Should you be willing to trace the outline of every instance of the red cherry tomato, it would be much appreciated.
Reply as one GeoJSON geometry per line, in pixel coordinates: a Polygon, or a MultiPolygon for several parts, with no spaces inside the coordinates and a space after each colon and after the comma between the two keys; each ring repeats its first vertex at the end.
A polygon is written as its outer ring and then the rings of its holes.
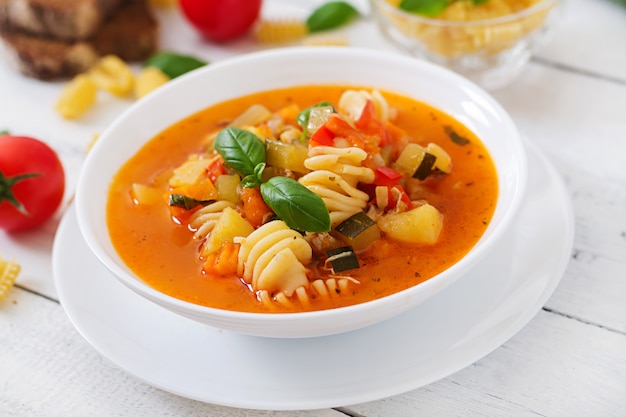
{"type": "Polygon", "coordinates": [[[219,42],[225,42],[239,37],[246,33],[251,27],[257,18],[260,11],[262,0],[179,0],[180,7],[188,21],[201,33],[209,39],[219,42]]]}
{"type": "Polygon", "coordinates": [[[65,176],[63,168],[57,154],[46,144],[36,139],[28,137],[0,134],[0,228],[11,232],[32,229],[42,224],[52,216],[59,206],[63,197],[65,188],[65,176]]]}

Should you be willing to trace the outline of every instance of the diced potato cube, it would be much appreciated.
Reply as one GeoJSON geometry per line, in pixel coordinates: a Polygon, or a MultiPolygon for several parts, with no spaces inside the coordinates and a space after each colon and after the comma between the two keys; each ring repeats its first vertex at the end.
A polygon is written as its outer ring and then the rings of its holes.
{"type": "Polygon", "coordinates": [[[231,122],[230,126],[235,127],[254,126],[266,121],[270,118],[272,114],[265,106],[258,104],[254,104],[247,109],[231,122]]]}
{"type": "Polygon", "coordinates": [[[434,168],[439,170],[445,173],[450,173],[451,171],[452,163],[451,158],[447,152],[443,148],[438,145],[434,143],[429,143],[427,146],[426,151],[436,157],[434,168]]]}
{"type": "Polygon", "coordinates": [[[221,175],[216,178],[215,186],[217,190],[218,194],[218,200],[224,200],[229,201],[237,204],[240,200],[237,189],[240,183],[240,179],[239,175],[221,175]]]}
{"type": "Polygon", "coordinates": [[[425,204],[406,212],[393,213],[382,216],[378,221],[379,228],[389,237],[396,240],[409,243],[435,244],[437,241],[443,226],[443,215],[433,206],[429,204],[425,204]]]}
{"type": "Polygon", "coordinates": [[[193,157],[174,170],[173,175],[168,182],[171,187],[178,187],[193,184],[201,181],[206,175],[208,167],[211,163],[211,159],[200,159],[193,157]]]}
{"type": "Polygon", "coordinates": [[[152,205],[164,202],[163,191],[161,189],[137,183],[132,183],[130,192],[131,198],[136,205],[152,205]]]}
{"type": "Polygon", "coordinates": [[[379,228],[375,222],[363,212],[359,212],[342,222],[333,230],[332,234],[345,242],[355,250],[361,250],[366,248],[372,243],[380,238],[379,228]]]}
{"type": "Polygon", "coordinates": [[[246,237],[254,231],[254,227],[235,210],[227,206],[223,211],[213,230],[211,232],[207,240],[203,246],[202,255],[206,257],[206,256],[219,250],[224,243],[233,241],[235,237],[246,237]]]}
{"type": "Polygon", "coordinates": [[[300,173],[306,173],[308,170],[304,167],[304,162],[308,155],[308,151],[307,147],[300,144],[293,143],[292,144],[269,139],[265,141],[266,147],[266,160],[268,165],[271,166],[286,169],[300,173]]]}
{"type": "Polygon", "coordinates": [[[413,143],[409,143],[403,150],[394,165],[395,169],[404,174],[408,174],[412,176],[420,165],[423,159],[426,152],[424,148],[417,144],[413,143]]]}

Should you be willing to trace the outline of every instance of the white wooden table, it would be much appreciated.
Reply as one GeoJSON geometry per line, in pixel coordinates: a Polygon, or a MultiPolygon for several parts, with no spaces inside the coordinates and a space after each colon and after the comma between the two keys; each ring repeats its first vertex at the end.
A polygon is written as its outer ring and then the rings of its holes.
{"type": "MultiPolygon", "coordinates": [[[[97,353],[74,328],[60,304],[52,275],[52,245],[63,210],[39,231],[13,236],[0,233],[0,255],[18,260],[24,266],[15,288],[0,305],[0,416],[194,416],[217,415],[240,416],[457,416],[626,416],[626,47],[626,9],[607,0],[567,0],[564,18],[551,43],[545,47],[515,84],[492,94],[508,110],[524,135],[544,152],[565,181],[574,208],[576,228],[573,251],[561,282],[550,299],[526,327],[492,353],[453,375],[413,391],[368,403],[319,410],[274,412],[238,409],[197,402],[158,389],[124,372],[97,353]]],[[[44,83],[21,77],[2,62],[0,69],[0,128],[45,139],[61,156],[67,172],[67,204],[74,189],[89,142],[131,102],[101,96],[99,107],[78,122],[63,121],[51,109],[61,87],[60,83],[44,83]]],[[[255,49],[252,43],[245,40],[221,48],[201,42],[175,11],[158,12],[163,24],[163,47],[196,54],[215,61],[255,49]]],[[[380,49],[394,49],[377,34],[371,21],[364,21],[352,28],[359,35],[353,43],[380,49]]],[[[266,10],[309,6],[320,1],[266,0],[266,10]]]]}

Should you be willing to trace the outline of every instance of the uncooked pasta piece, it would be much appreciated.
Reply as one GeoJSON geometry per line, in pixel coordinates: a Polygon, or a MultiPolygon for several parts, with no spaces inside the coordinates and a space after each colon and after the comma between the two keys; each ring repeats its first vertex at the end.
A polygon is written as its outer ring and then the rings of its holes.
{"type": "Polygon", "coordinates": [[[14,285],[16,279],[19,274],[21,267],[17,262],[13,261],[4,261],[0,255],[0,301],[4,299],[14,285]]]}

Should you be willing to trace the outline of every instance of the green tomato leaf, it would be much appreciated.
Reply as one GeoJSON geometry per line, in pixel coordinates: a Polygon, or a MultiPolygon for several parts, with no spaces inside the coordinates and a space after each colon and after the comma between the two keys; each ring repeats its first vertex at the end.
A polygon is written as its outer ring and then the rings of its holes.
{"type": "Polygon", "coordinates": [[[330,231],[330,216],[326,205],[320,197],[295,180],[287,177],[276,176],[271,178],[260,186],[261,194],[265,202],[276,214],[281,219],[292,229],[310,232],[325,232],[330,231]]]}
{"type": "Polygon", "coordinates": [[[149,66],[156,67],[169,77],[172,79],[188,72],[206,65],[209,63],[192,56],[178,54],[173,52],[164,51],[155,54],[150,57],[144,62],[144,66],[149,66]]]}
{"type": "Polygon", "coordinates": [[[343,1],[332,1],[326,3],[315,9],[307,19],[306,24],[310,33],[318,32],[336,28],[346,24],[357,17],[359,14],[358,10],[348,3],[343,1]]]}
{"type": "Polygon", "coordinates": [[[265,146],[262,140],[249,131],[234,127],[230,127],[219,132],[214,141],[214,146],[217,151],[229,165],[242,175],[255,175],[255,167],[260,164],[265,162],[266,155],[265,152],[265,146]]]}
{"type": "Polygon", "coordinates": [[[401,9],[413,13],[429,17],[433,17],[439,14],[445,10],[449,3],[449,0],[402,0],[398,7],[401,9]]]}

